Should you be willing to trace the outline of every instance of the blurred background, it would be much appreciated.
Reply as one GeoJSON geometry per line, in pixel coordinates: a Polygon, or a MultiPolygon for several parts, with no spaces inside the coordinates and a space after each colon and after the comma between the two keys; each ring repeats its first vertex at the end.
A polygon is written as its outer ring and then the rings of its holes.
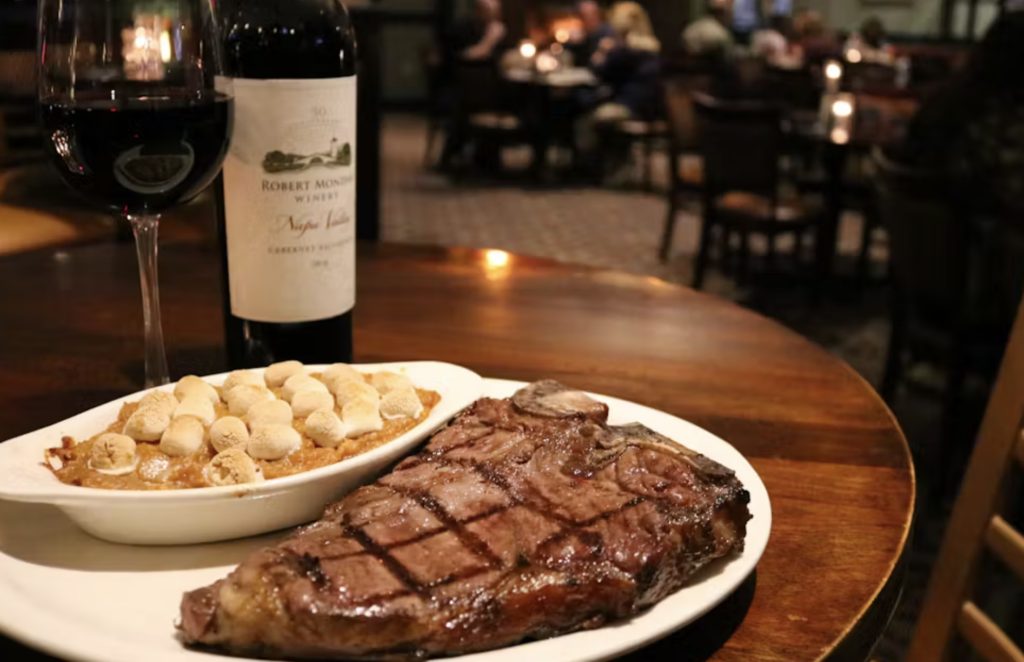
{"type": "MultiPolygon", "coordinates": [[[[361,173],[360,234],[390,242],[490,248],[499,263],[504,251],[628,271],[703,289],[775,318],[846,361],[877,388],[896,413],[914,450],[922,497],[904,602],[877,654],[884,660],[901,659],[1020,296],[1024,275],[1024,15],[1010,0],[646,0],[642,3],[538,0],[361,0],[353,5],[362,53],[359,146],[365,155],[378,150],[379,183],[361,173]]],[[[36,117],[35,0],[0,0],[0,255],[85,242],[131,240],[124,228],[80,201],[46,165],[36,117]]],[[[185,208],[168,214],[161,228],[163,244],[216,242],[212,196],[205,194],[185,208]]],[[[166,48],[163,7],[155,0],[124,36],[126,53],[166,48]]],[[[1024,623],[1020,601],[1006,600],[995,618],[1024,623]]]]}

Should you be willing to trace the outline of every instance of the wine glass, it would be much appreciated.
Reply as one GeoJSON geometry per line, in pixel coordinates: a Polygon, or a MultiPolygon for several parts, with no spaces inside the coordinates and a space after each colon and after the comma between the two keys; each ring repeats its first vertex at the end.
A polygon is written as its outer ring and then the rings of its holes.
{"type": "Polygon", "coordinates": [[[39,14],[40,116],[48,155],[64,180],[94,203],[128,220],[134,232],[139,262],[144,312],[146,388],[169,382],[161,326],[157,273],[157,235],[161,213],[196,196],[216,177],[227,151],[233,124],[233,98],[221,80],[220,41],[211,0],[40,0],[39,14]]]}

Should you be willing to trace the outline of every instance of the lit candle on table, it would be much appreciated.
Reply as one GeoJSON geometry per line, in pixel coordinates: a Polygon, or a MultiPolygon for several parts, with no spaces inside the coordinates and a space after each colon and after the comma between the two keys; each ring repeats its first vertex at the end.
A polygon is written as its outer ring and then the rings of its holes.
{"type": "Polygon", "coordinates": [[[831,105],[830,140],[835,143],[842,144],[849,142],[852,132],[854,105],[854,98],[852,94],[846,93],[836,94],[831,105]]]}
{"type": "Polygon", "coordinates": [[[840,63],[834,60],[829,60],[825,65],[824,69],[826,92],[831,93],[838,92],[840,83],[843,73],[843,69],[840,63]]]}

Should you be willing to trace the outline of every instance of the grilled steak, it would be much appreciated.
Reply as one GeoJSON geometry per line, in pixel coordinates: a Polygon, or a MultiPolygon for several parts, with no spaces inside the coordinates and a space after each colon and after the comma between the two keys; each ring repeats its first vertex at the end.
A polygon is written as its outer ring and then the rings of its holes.
{"type": "Polygon", "coordinates": [[[743,546],[750,498],[732,471],[640,425],[607,426],[607,406],[550,380],[524,387],[509,400],[481,399],[434,437],[420,454],[405,459],[390,473],[327,508],[322,520],[299,530],[277,546],[257,552],[223,580],[184,595],[179,628],[184,642],[238,654],[271,657],[373,659],[450,655],[485,650],[587,628],[632,615],[679,589],[702,566],[743,546]]]}

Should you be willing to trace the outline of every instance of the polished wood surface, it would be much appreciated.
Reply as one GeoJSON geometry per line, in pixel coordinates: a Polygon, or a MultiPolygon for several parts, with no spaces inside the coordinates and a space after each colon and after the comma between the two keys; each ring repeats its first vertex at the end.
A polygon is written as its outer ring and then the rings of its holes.
{"type": "MultiPolygon", "coordinates": [[[[355,346],[358,361],[434,359],[463,364],[486,376],[526,380],[551,377],[581,388],[642,403],[688,419],[729,441],[749,458],[769,489],[774,517],[771,540],[755,575],[698,624],[629,657],[633,660],[799,661],[865,659],[890,616],[902,583],[901,563],[914,508],[914,478],[907,445],[896,422],[872,388],[845,364],[780,325],[724,301],[651,278],[555,264],[492,251],[364,245],[359,264],[355,346]]],[[[102,245],[0,258],[0,436],[7,438],[38,428],[141,388],[142,320],[134,252],[130,245],[102,245]]],[[[224,366],[217,254],[204,249],[172,246],[161,254],[161,283],[166,337],[173,376],[219,372],[224,366]]]]}

